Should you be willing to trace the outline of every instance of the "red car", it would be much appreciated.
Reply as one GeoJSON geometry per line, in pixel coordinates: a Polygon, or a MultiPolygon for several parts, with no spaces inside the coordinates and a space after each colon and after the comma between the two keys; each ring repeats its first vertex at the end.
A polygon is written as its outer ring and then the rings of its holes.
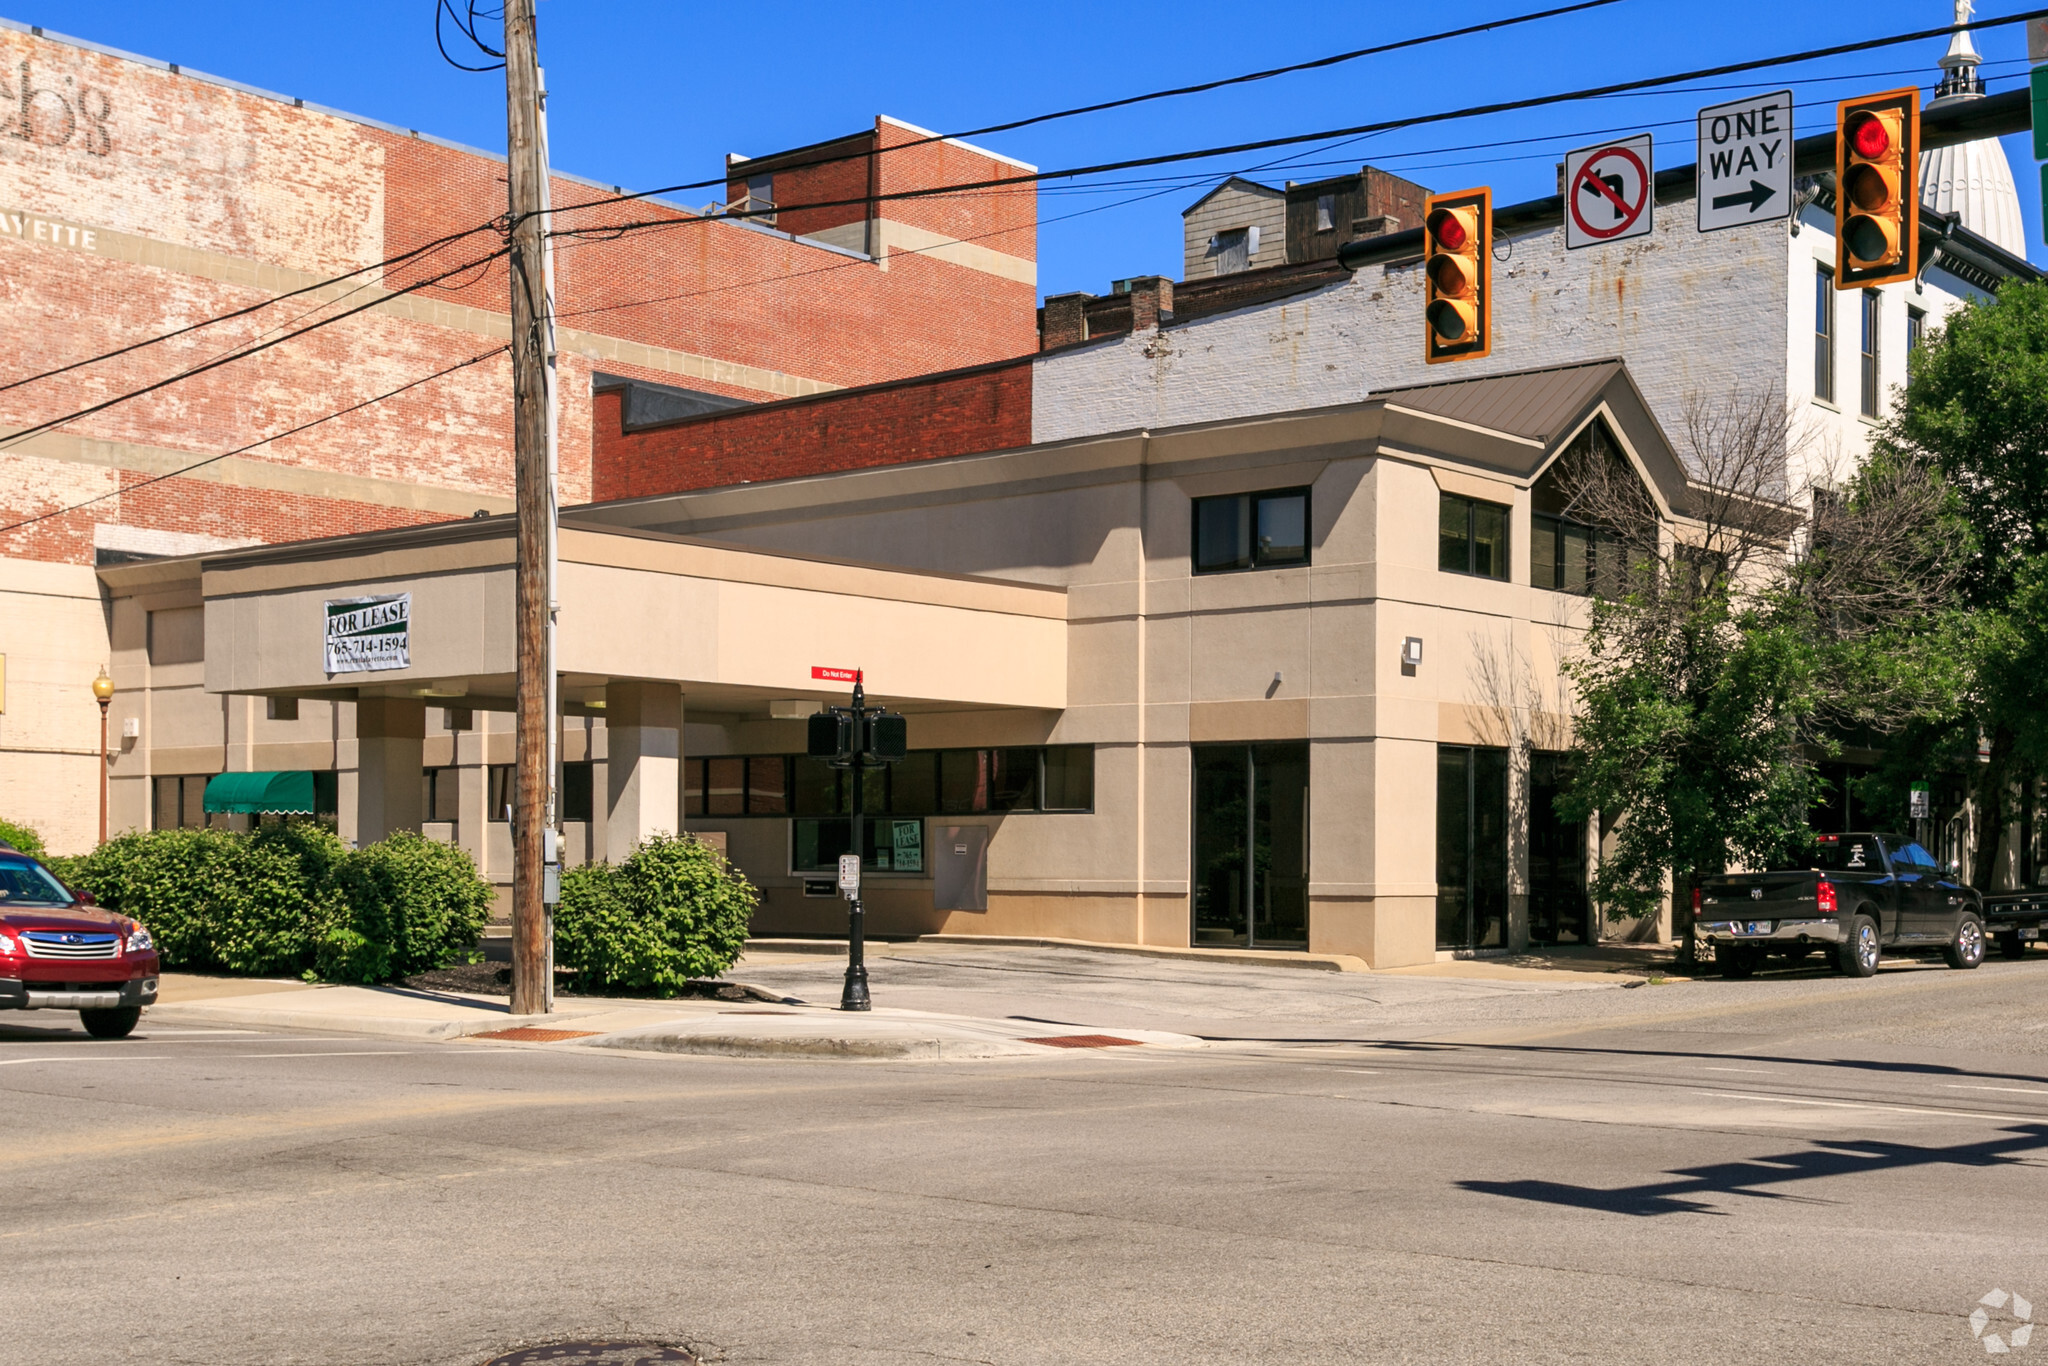
{"type": "Polygon", "coordinates": [[[159,958],[148,930],[133,920],[100,909],[70,891],[34,858],[0,845],[0,1010],[77,1009],[88,1034],[107,1039],[126,1037],[138,1023],[142,1007],[154,1003],[158,991],[159,958]]]}

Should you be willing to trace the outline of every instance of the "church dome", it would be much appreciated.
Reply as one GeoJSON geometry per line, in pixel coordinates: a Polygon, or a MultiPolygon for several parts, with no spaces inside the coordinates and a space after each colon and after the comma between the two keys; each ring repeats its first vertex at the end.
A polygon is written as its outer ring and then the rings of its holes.
{"type": "MultiPolygon", "coordinates": [[[[1996,138],[1988,138],[1922,152],[1918,161],[1921,201],[1932,210],[1959,214],[1963,226],[2024,260],[2028,248],[2018,193],[2004,149],[1996,138]]],[[[1967,30],[1955,33],[1948,51],[1939,64],[1944,72],[1930,109],[1983,98],[1985,85],[1976,71],[1981,60],[1967,30]]],[[[1972,0],[1955,0],[1955,23],[1968,23],[1972,0]]]]}

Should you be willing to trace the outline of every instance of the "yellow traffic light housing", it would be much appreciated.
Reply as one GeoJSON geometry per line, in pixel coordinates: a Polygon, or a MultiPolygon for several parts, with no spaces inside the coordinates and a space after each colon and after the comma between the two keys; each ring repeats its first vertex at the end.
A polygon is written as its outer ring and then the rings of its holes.
{"type": "Polygon", "coordinates": [[[1917,163],[1919,148],[1919,91],[1911,88],[1843,101],[1838,108],[1836,178],[1837,289],[1856,289],[1912,279],[1918,271],[1917,226],[1917,163]]]}
{"type": "Polygon", "coordinates": [[[1483,188],[1430,196],[1426,202],[1425,233],[1426,362],[1435,363],[1486,356],[1490,351],[1490,272],[1492,227],[1490,189],[1483,188]]]}

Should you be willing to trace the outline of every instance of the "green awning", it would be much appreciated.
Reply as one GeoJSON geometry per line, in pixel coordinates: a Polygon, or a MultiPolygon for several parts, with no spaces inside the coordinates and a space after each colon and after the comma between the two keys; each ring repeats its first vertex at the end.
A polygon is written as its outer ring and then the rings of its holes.
{"type": "Polygon", "coordinates": [[[279,772],[232,772],[214,776],[206,784],[202,808],[207,812],[231,812],[255,814],[280,813],[314,814],[315,808],[314,775],[309,771],[283,771],[279,772]]]}

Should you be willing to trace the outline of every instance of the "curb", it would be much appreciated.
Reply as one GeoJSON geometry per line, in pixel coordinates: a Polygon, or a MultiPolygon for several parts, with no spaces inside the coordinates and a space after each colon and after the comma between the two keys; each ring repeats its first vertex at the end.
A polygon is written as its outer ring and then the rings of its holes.
{"type": "MultiPolygon", "coordinates": [[[[1047,937],[937,933],[918,936],[917,944],[972,945],[1060,948],[1198,962],[1229,962],[1330,972],[1368,973],[1373,969],[1360,957],[1338,954],[1311,954],[1298,952],[1156,946],[1047,937]]],[[[846,952],[842,943],[838,952],[846,952]]]]}
{"type": "Polygon", "coordinates": [[[1008,1041],[944,1040],[930,1037],[901,1039],[819,1036],[763,1037],[698,1033],[663,1033],[639,1034],[615,1033],[584,1041],[575,1046],[623,1051],[721,1056],[740,1058],[796,1058],[882,1060],[939,1059],[972,1060],[1033,1055],[1051,1051],[1008,1041]]]}
{"type": "Polygon", "coordinates": [[[338,1012],[208,1009],[205,1003],[148,1006],[144,1018],[144,1028],[152,1017],[163,1023],[177,1022],[227,1027],[248,1026],[354,1034],[428,1042],[453,1040],[473,1034],[522,1026],[548,1026],[598,1012],[556,1013],[541,1015],[494,1014],[480,1019],[435,1020],[406,1017],[377,1017],[338,1012]]]}

